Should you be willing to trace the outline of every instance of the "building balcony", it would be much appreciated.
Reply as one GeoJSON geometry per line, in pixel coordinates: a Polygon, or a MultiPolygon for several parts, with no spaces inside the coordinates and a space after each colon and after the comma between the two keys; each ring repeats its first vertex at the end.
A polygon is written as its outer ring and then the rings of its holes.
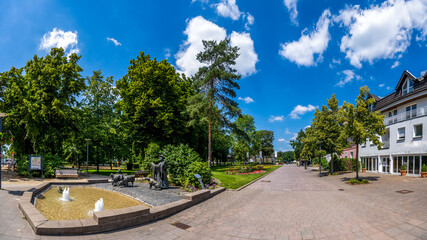
{"type": "Polygon", "coordinates": [[[427,115],[427,106],[423,107],[421,107],[413,110],[407,111],[400,113],[399,114],[384,118],[384,124],[387,126],[396,123],[401,122],[415,118],[427,115]]]}

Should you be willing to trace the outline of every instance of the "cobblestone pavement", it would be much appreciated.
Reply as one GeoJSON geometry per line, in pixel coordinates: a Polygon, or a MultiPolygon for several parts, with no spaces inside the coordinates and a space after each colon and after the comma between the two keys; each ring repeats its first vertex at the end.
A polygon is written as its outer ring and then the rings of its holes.
{"type": "Polygon", "coordinates": [[[15,191],[0,191],[0,239],[128,239],[323,239],[427,239],[427,179],[380,174],[364,173],[360,175],[371,180],[371,185],[352,186],[345,183],[348,178],[355,177],[354,173],[319,178],[315,171],[291,165],[286,165],[257,182],[240,191],[227,191],[215,197],[163,220],[129,229],[93,235],[67,237],[53,236],[35,236],[17,208],[17,200],[20,192],[16,185],[13,186],[15,191]],[[170,224],[178,221],[191,226],[185,231],[170,224]],[[414,191],[406,194],[396,193],[401,190],[414,191]]]}

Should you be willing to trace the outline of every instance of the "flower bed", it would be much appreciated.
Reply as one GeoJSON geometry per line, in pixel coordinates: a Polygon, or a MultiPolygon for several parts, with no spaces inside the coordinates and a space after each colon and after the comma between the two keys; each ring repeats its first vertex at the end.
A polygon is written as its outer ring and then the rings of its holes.
{"type": "Polygon", "coordinates": [[[258,174],[265,173],[265,170],[257,170],[249,172],[245,172],[241,173],[237,170],[232,170],[234,171],[226,171],[226,174],[235,175],[243,175],[258,174]]]}

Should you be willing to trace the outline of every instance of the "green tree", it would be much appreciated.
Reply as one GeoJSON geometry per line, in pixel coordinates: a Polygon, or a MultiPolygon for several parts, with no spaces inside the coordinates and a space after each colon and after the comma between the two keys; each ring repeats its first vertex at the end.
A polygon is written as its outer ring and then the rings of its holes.
{"type": "Polygon", "coordinates": [[[272,131],[264,130],[260,130],[256,132],[257,138],[259,142],[259,151],[262,151],[263,160],[264,162],[265,157],[270,156],[274,153],[274,144],[273,146],[274,139],[274,132],[272,131]]]}
{"type": "Polygon", "coordinates": [[[137,58],[130,61],[127,74],[117,82],[117,88],[120,93],[120,99],[118,103],[119,108],[122,112],[122,125],[128,131],[127,135],[127,139],[135,155],[144,156],[143,151],[151,141],[160,145],[177,144],[185,141],[185,136],[188,132],[187,124],[188,117],[185,113],[188,98],[193,92],[190,87],[190,81],[177,73],[173,66],[165,60],[158,62],[155,58],[151,61],[150,56],[141,52],[137,58]]]}
{"type": "Polygon", "coordinates": [[[246,160],[247,152],[250,152],[252,144],[256,129],[254,119],[252,116],[243,114],[236,119],[234,123],[234,130],[232,135],[233,141],[232,151],[236,159],[242,161],[246,160]]]}
{"type": "MultiPolygon", "coordinates": [[[[342,117],[340,117],[341,111],[334,93],[331,98],[327,99],[327,106],[323,105],[320,111],[316,110],[312,124],[312,129],[314,132],[312,135],[314,141],[316,140],[321,143],[322,149],[332,156],[333,154],[337,153],[339,154],[346,146],[348,144],[346,138],[343,138],[342,132],[343,126],[342,117]]],[[[332,161],[330,170],[333,174],[333,163],[332,161]]]]}
{"type": "Polygon", "coordinates": [[[199,103],[206,105],[205,101],[208,101],[207,116],[208,114],[208,157],[209,167],[211,166],[212,156],[212,122],[215,116],[216,113],[220,119],[227,123],[229,122],[227,118],[233,118],[239,116],[240,112],[238,105],[232,98],[236,97],[235,89],[240,89],[237,80],[241,77],[233,67],[235,65],[235,61],[239,55],[238,52],[239,48],[230,46],[230,41],[228,38],[217,43],[216,41],[203,41],[204,51],[197,54],[197,60],[206,65],[199,69],[195,76],[199,86],[203,93],[204,101],[199,103]]]}
{"type": "MultiPolygon", "coordinates": [[[[118,91],[115,87],[113,78],[111,77],[104,78],[100,70],[94,71],[92,76],[87,78],[88,86],[83,95],[82,106],[83,123],[82,130],[82,137],[91,139],[90,147],[91,146],[90,154],[97,164],[97,171],[99,171],[99,164],[108,162],[111,166],[113,162],[118,157],[117,148],[114,147],[121,143],[118,139],[119,136],[117,131],[119,115],[115,109],[115,105],[118,98],[118,91]]],[[[84,139],[79,139],[81,143],[85,144],[84,139]]]]}
{"type": "MultiPolygon", "coordinates": [[[[380,150],[383,144],[380,141],[378,137],[384,135],[385,133],[384,116],[378,111],[370,111],[368,107],[375,103],[375,98],[368,98],[369,90],[366,86],[360,87],[360,95],[355,99],[356,106],[348,102],[344,102],[342,113],[343,121],[345,121],[344,125],[343,138],[351,138],[356,145],[356,159],[359,159],[359,152],[358,147],[360,144],[365,143],[369,138],[380,150]]],[[[356,164],[356,179],[359,179],[358,171],[359,171],[358,164],[356,164]]]]}
{"type": "Polygon", "coordinates": [[[301,154],[304,147],[304,143],[303,140],[306,135],[304,131],[304,130],[301,129],[298,133],[297,137],[293,140],[290,141],[290,144],[294,150],[294,156],[297,161],[301,160],[301,154]]]}
{"type": "Polygon", "coordinates": [[[9,71],[1,73],[0,82],[1,86],[0,99],[1,97],[0,110],[8,114],[4,122],[4,129],[10,132],[14,139],[12,146],[15,150],[17,154],[48,153],[53,155],[62,154],[64,143],[74,136],[79,133],[77,123],[78,119],[77,108],[77,99],[81,93],[85,88],[85,83],[84,79],[80,74],[83,70],[78,64],[80,57],[73,53],[67,57],[62,49],[53,48],[45,57],[38,57],[36,54],[24,67],[19,69],[12,67],[9,71]]]}
{"type": "Polygon", "coordinates": [[[317,150],[319,145],[317,137],[313,134],[315,134],[314,130],[312,126],[305,128],[305,135],[302,140],[303,144],[303,147],[300,154],[301,158],[305,160],[306,161],[315,157],[317,157],[315,154],[317,150]]]}

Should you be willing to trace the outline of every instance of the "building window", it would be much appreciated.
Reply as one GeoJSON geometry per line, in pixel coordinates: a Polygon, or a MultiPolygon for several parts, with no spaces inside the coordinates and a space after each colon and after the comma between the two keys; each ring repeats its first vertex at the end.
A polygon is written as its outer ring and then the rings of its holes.
{"type": "Polygon", "coordinates": [[[398,134],[397,139],[400,140],[404,140],[405,138],[405,128],[403,127],[404,128],[399,128],[398,130],[398,134]]]}
{"type": "Polygon", "coordinates": [[[408,119],[413,118],[417,116],[417,106],[416,104],[411,106],[406,107],[406,119],[408,119]]]}
{"type": "Polygon", "coordinates": [[[422,138],[422,133],[423,129],[422,124],[417,124],[419,125],[414,125],[414,138],[422,138]]]}
{"type": "Polygon", "coordinates": [[[413,80],[407,79],[402,87],[402,95],[408,94],[409,93],[413,91],[413,87],[414,83],[413,80]]]}
{"type": "Polygon", "coordinates": [[[353,151],[350,152],[350,157],[353,158],[353,151]]]}
{"type": "Polygon", "coordinates": [[[361,144],[361,147],[366,147],[366,142],[365,142],[361,144]]]}
{"type": "Polygon", "coordinates": [[[345,154],[345,158],[349,157],[348,156],[346,151],[345,154]]]}

